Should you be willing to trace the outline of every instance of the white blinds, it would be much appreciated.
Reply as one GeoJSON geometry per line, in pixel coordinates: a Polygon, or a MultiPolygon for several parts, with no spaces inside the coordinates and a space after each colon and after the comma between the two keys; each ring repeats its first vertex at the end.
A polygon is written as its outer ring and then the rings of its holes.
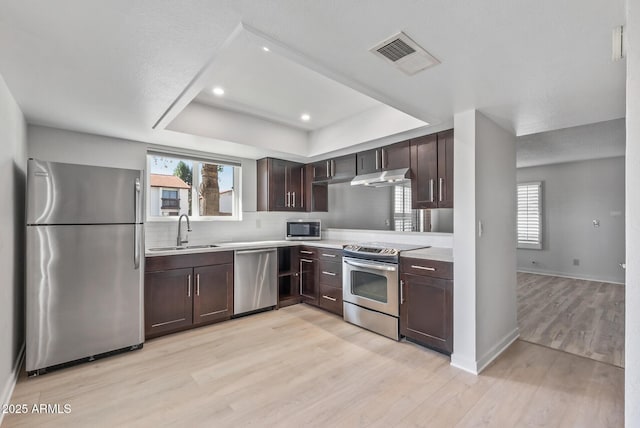
{"type": "Polygon", "coordinates": [[[541,249],[541,236],[542,232],[541,215],[541,182],[526,183],[518,184],[517,189],[517,226],[518,248],[528,248],[541,249]]]}
{"type": "Polygon", "coordinates": [[[411,190],[412,189],[408,186],[395,185],[394,188],[394,231],[412,231],[411,190]]]}

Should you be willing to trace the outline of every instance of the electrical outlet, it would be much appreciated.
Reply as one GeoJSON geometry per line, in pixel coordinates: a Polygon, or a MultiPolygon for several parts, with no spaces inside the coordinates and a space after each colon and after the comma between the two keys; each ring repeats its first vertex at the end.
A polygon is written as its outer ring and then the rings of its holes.
{"type": "Polygon", "coordinates": [[[580,264],[580,260],[578,259],[573,259],[573,265],[575,266],[579,266],[580,264]]]}

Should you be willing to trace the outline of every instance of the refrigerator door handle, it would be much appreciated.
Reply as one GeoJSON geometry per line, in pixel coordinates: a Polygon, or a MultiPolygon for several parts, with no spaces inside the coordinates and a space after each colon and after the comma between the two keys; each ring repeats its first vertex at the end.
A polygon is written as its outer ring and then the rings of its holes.
{"type": "Polygon", "coordinates": [[[139,222],[141,221],[140,216],[140,198],[141,188],[140,179],[136,177],[135,182],[135,191],[134,195],[135,199],[135,215],[134,236],[134,267],[136,270],[140,268],[140,250],[139,229],[140,227],[139,222]]]}

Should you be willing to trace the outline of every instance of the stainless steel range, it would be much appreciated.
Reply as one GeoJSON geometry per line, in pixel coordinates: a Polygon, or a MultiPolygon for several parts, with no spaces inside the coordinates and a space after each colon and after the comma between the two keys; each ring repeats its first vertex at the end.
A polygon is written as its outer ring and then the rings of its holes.
{"type": "Polygon", "coordinates": [[[343,249],[343,311],[345,320],[395,340],[399,340],[399,315],[400,293],[398,273],[398,260],[401,251],[424,248],[424,245],[371,242],[367,243],[346,245],[343,249]]]}

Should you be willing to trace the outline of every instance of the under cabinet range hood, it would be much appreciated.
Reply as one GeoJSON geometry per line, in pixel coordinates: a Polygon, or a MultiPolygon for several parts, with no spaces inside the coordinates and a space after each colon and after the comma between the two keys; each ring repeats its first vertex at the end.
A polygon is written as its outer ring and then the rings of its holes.
{"type": "Polygon", "coordinates": [[[400,169],[390,170],[355,176],[350,184],[353,186],[363,185],[364,186],[380,187],[400,185],[410,183],[409,168],[402,168],[400,169]]]}

